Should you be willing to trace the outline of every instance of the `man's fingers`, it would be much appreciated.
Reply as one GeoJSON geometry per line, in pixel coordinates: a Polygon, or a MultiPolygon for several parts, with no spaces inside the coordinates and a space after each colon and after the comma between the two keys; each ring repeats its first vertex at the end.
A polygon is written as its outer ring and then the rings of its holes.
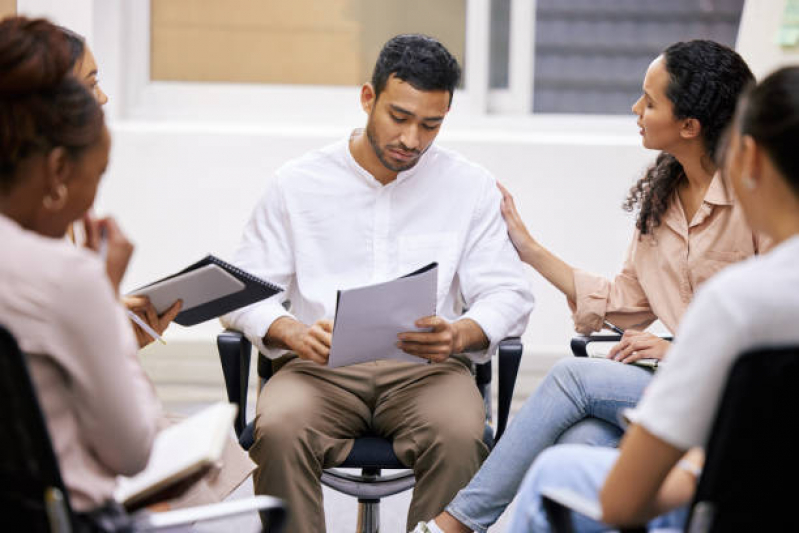
{"type": "Polygon", "coordinates": [[[427,345],[443,343],[449,344],[452,339],[452,333],[447,331],[437,332],[408,332],[399,334],[398,337],[401,342],[414,343],[427,345]]]}
{"type": "Polygon", "coordinates": [[[401,350],[411,355],[432,360],[440,360],[449,356],[449,349],[445,346],[439,346],[423,345],[412,343],[406,343],[400,342],[397,345],[401,350]]]}
{"type": "Polygon", "coordinates": [[[317,355],[322,358],[326,361],[329,353],[329,347],[324,344],[319,340],[312,336],[308,336],[305,343],[307,347],[311,350],[317,355]]]}
{"type": "Polygon", "coordinates": [[[326,319],[322,319],[324,320],[319,320],[316,324],[318,325],[325,331],[332,334],[334,324],[332,320],[326,319]]]}
{"type": "Polygon", "coordinates": [[[322,325],[318,323],[311,327],[309,331],[309,335],[322,344],[326,347],[330,347],[332,342],[332,337],[331,333],[323,329],[322,325]]]}
{"type": "Polygon", "coordinates": [[[447,327],[449,325],[445,320],[438,316],[433,315],[421,318],[415,322],[415,326],[419,328],[432,328],[434,332],[441,330],[447,327]]]}

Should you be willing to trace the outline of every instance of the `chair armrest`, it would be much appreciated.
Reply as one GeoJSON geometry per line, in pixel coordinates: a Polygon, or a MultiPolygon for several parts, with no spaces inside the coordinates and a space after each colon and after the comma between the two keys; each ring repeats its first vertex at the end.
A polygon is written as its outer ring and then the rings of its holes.
{"type": "Polygon", "coordinates": [[[238,411],[234,423],[234,427],[237,437],[240,437],[246,426],[246,414],[251,352],[251,344],[241,332],[229,329],[217,335],[217,344],[224,377],[228,400],[238,406],[238,411]]]}
{"type": "Polygon", "coordinates": [[[595,335],[581,336],[576,336],[572,338],[570,344],[573,355],[581,357],[587,357],[587,346],[592,342],[619,342],[621,339],[621,335],[615,334],[593,334],[595,335]]]}
{"type": "Polygon", "coordinates": [[[235,500],[171,511],[157,513],[145,512],[134,517],[134,531],[156,531],[189,524],[195,522],[219,519],[258,511],[264,524],[269,524],[269,531],[279,531],[285,521],[286,513],[286,506],[282,501],[276,498],[267,496],[255,496],[250,498],[235,500]]]}
{"type": "MultiPolygon", "coordinates": [[[[615,334],[593,334],[587,336],[583,335],[573,337],[570,344],[573,355],[580,357],[588,357],[587,348],[588,344],[595,342],[619,342],[621,339],[621,335],[615,334]]],[[[662,336],[663,339],[672,342],[674,338],[671,336],[662,336]]]]}
{"type": "Polygon", "coordinates": [[[523,346],[520,338],[516,337],[503,339],[500,343],[498,350],[498,406],[497,427],[495,435],[495,443],[499,440],[506,428],[512,399],[517,377],[523,351],[523,346]]]}

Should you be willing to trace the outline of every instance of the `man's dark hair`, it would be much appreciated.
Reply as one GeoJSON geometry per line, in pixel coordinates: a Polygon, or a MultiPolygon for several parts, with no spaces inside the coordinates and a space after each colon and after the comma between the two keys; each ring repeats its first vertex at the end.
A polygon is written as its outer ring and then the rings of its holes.
{"type": "Polygon", "coordinates": [[[376,62],[371,81],[377,99],[385,87],[392,74],[397,78],[408,83],[418,90],[425,91],[445,90],[449,92],[451,102],[453,93],[460,80],[461,69],[457,61],[440,42],[429,36],[418,34],[404,34],[393,37],[383,47],[376,62]]]}

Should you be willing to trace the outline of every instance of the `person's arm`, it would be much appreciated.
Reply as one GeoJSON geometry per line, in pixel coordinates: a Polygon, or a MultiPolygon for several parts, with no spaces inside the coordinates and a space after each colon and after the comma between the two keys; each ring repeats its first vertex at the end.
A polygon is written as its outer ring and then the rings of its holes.
{"type": "Polygon", "coordinates": [[[286,298],[290,287],[294,282],[294,254],[289,216],[283,192],[278,175],[254,209],[252,214],[244,229],[242,240],[234,256],[232,263],[244,270],[278,285],[287,290],[263,301],[234,311],[225,315],[220,319],[223,326],[241,331],[259,351],[271,358],[279,357],[287,351],[289,345],[273,334],[268,334],[274,323],[282,317],[296,319],[282,305],[286,298]]]}
{"type": "Polygon", "coordinates": [[[633,423],[621,443],[619,458],[606,480],[600,495],[603,511],[603,520],[615,525],[639,524],[663,511],[685,496],[689,479],[679,473],[669,474],[685,451],[703,445],[707,442],[729,369],[750,338],[740,322],[740,310],[727,307],[735,300],[735,292],[743,281],[730,275],[734,270],[728,270],[709,281],[700,289],[685,315],[669,357],[669,364],[663,367],[648,386],[636,408],[629,416],[633,423]]]}
{"type": "Polygon", "coordinates": [[[574,279],[574,268],[544,247],[533,238],[518,212],[513,198],[507,189],[499,183],[496,183],[502,194],[501,211],[507,226],[509,236],[518,253],[521,260],[531,266],[566,296],[569,301],[575,302],[577,297],[574,279]]]}
{"type": "Polygon", "coordinates": [[[536,241],[527,229],[516,208],[512,197],[506,189],[498,184],[502,194],[502,214],[507,224],[509,235],[521,259],[530,265],[565,295],[572,311],[576,332],[587,334],[601,330],[605,319],[622,328],[644,328],[657,319],[651,309],[647,296],[639,282],[633,257],[638,243],[639,233],[634,231],[633,239],[627,252],[622,271],[612,280],[572,267],[536,241]]]}
{"type": "Polygon", "coordinates": [[[153,388],[137,359],[137,347],[129,323],[112,287],[104,278],[105,266],[92,257],[83,256],[64,275],[53,305],[62,307],[65,311],[60,314],[61,325],[64,329],[64,358],[60,361],[70,377],[72,394],[70,398],[78,417],[81,434],[92,451],[108,469],[116,474],[133,475],[146,466],[157,429],[157,419],[161,412],[161,407],[153,388]]]}
{"type": "Polygon", "coordinates": [[[625,526],[641,525],[650,519],[668,510],[664,505],[674,503],[673,493],[683,491],[685,479],[678,472],[676,477],[671,480],[679,485],[668,487],[667,491],[661,494],[665,481],[674,467],[685,452],[659,439],[640,426],[633,424],[627,432],[620,446],[621,452],[617,461],[606,479],[600,494],[603,522],[614,525],[625,526]]]}

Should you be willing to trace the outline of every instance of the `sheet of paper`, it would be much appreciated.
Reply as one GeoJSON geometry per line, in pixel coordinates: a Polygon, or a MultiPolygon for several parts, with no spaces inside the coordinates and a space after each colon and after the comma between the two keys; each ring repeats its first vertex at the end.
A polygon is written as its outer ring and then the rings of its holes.
{"type": "Polygon", "coordinates": [[[432,263],[413,273],[387,282],[339,292],[329,363],[329,367],[338,367],[382,359],[391,359],[425,363],[429,361],[407,354],[395,346],[400,332],[422,331],[413,324],[419,319],[436,314],[437,263],[432,263]]]}

